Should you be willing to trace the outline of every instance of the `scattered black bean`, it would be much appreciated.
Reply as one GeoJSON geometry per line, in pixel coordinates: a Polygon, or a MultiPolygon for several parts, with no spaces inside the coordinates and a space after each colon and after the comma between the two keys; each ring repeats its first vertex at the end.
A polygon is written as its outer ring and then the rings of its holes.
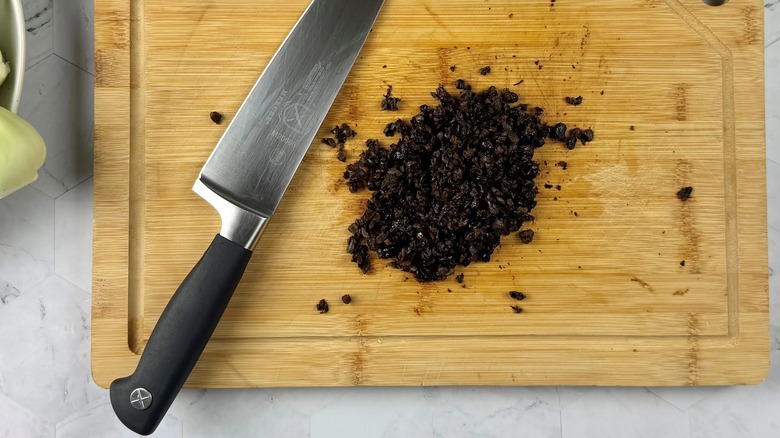
{"type": "MultiPolygon", "coordinates": [[[[336,125],[330,132],[335,136],[337,143],[341,144],[345,143],[348,139],[356,136],[357,132],[352,129],[348,124],[344,123],[340,126],[336,125]]],[[[327,143],[329,146],[330,144],[328,141],[327,143]]]]}
{"type": "Polygon", "coordinates": [[[335,148],[337,145],[336,139],[327,137],[322,139],[322,143],[332,148],[335,148]]]}
{"type": "Polygon", "coordinates": [[[516,300],[521,301],[525,299],[526,297],[527,296],[523,293],[518,291],[510,291],[509,294],[510,297],[516,300]]]}
{"type": "Polygon", "coordinates": [[[342,148],[340,148],[337,154],[337,159],[342,162],[346,162],[347,156],[345,150],[342,148]]]}
{"type": "Polygon", "coordinates": [[[391,137],[395,135],[397,130],[395,122],[390,122],[385,127],[383,132],[385,136],[390,137],[391,137]]]}
{"type": "Polygon", "coordinates": [[[683,201],[687,201],[692,195],[693,188],[689,186],[690,187],[684,187],[679,190],[676,195],[679,200],[683,201]]]}
{"type": "Polygon", "coordinates": [[[224,116],[220,113],[216,111],[212,111],[209,115],[212,122],[219,125],[223,120],[224,116]]]}
{"type": "Polygon", "coordinates": [[[329,306],[326,300],[325,299],[321,299],[317,304],[316,306],[317,312],[318,310],[320,314],[327,313],[329,310],[329,306]]]}
{"type": "Polygon", "coordinates": [[[341,297],[342,302],[347,305],[351,303],[352,301],[352,299],[350,295],[348,294],[346,294],[341,297]]]}
{"type": "Polygon", "coordinates": [[[514,305],[510,307],[512,309],[514,313],[518,314],[523,312],[523,310],[520,306],[514,305]]]}
{"type": "Polygon", "coordinates": [[[567,127],[564,123],[556,123],[550,131],[550,138],[557,141],[564,141],[566,137],[566,133],[567,127]]]}
{"type": "Polygon", "coordinates": [[[590,128],[583,130],[580,132],[578,137],[580,141],[584,144],[591,142],[594,140],[594,132],[590,128]]]}
{"type": "Polygon", "coordinates": [[[567,170],[568,166],[568,163],[565,161],[559,161],[556,165],[560,167],[564,170],[567,170]]]}
{"type": "Polygon", "coordinates": [[[565,99],[566,103],[575,106],[582,104],[583,100],[583,99],[582,95],[575,98],[566,96],[565,99]]]}
{"type": "Polygon", "coordinates": [[[680,262],[680,266],[683,267],[685,267],[686,263],[686,261],[684,260],[680,262]]]}
{"type": "Polygon", "coordinates": [[[465,274],[461,273],[457,275],[456,274],[455,280],[456,278],[456,282],[462,284],[464,281],[464,275],[465,274]]]}
{"type": "Polygon", "coordinates": [[[398,104],[401,99],[396,97],[392,97],[392,91],[393,87],[390,85],[387,90],[381,102],[381,109],[384,111],[398,111],[398,104]]]}
{"type": "Polygon", "coordinates": [[[490,66],[486,66],[480,69],[480,74],[484,76],[490,74],[491,72],[491,68],[490,66]]]}
{"type": "Polygon", "coordinates": [[[520,239],[523,244],[529,244],[533,241],[535,233],[533,230],[527,229],[529,230],[524,230],[519,232],[518,235],[520,239]]]}

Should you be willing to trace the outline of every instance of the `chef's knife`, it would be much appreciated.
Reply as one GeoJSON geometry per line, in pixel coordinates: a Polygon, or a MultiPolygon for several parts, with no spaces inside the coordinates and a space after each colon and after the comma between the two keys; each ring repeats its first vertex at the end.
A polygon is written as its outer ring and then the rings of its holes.
{"type": "Polygon", "coordinates": [[[111,403],[119,419],[130,429],[146,436],[155,430],[183,385],[205,347],[243,274],[260,235],[276,208],[358,55],[383,4],[383,0],[314,0],[287,37],[256,83],[199,174],[193,189],[219,212],[223,225],[209,247],[172,297],[151,334],[134,373],[128,377],[115,380],[110,387],[111,403]]]}

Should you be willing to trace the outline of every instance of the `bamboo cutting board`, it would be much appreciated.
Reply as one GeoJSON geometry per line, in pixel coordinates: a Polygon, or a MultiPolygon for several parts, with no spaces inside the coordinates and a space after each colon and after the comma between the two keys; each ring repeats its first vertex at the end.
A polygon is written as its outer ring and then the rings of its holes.
{"type": "MultiPolygon", "coordinates": [[[[335,123],[350,122],[360,135],[346,145],[350,160],[356,158],[367,138],[383,138],[382,127],[397,116],[408,118],[440,82],[450,85],[462,77],[479,89],[491,85],[511,87],[528,103],[546,108],[545,119],[595,129],[597,141],[572,151],[551,143],[537,151],[542,170],[533,244],[522,246],[516,236],[506,236],[490,263],[477,263],[462,270],[466,282],[419,283],[377,261],[371,275],[362,275],[346,253],[347,226],[359,216],[368,194],[350,194],[341,178],[344,168],[330,148],[314,143],[259,244],[249,268],[213,338],[187,383],[191,387],[390,385],[713,385],[758,383],[765,377],[769,366],[762,3],[757,0],[732,0],[722,7],[707,6],[700,0],[447,0],[386,0],[384,10],[320,132],[322,137],[335,123]],[[388,83],[402,100],[399,114],[380,112],[379,101],[388,83]],[[511,311],[510,289],[528,293],[522,315],[511,311]],[[683,186],[694,186],[693,198],[683,204],[674,195],[683,186]],[[330,313],[318,315],[314,306],[322,297],[330,302],[330,313]],[[564,96],[584,96],[581,107],[565,105],[564,96]],[[488,77],[477,74],[485,64],[493,68],[488,77]],[[345,292],[354,298],[349,306],[339,302],[345,292]],[[544,183],[563,186],[560,191],[541,188],[544,183]],[[553,164],[568,161],[567,171],[553,164]]],[[[218,214],[190,190],[198,172],[258,76],[309,1],[98,0],[96,6],[96,144],[92,362],[94,378],[102,386],[131,372],[167,300],[219,230],[218,214]],[[228,120],[220,126],[209,121],[210,111],[222,112],[228,120]]]]}

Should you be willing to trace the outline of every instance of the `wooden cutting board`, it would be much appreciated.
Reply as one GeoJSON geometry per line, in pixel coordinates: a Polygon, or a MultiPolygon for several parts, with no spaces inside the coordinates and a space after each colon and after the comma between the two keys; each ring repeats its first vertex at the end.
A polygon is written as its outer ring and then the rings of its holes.
{"type": "MultiPolygon", "coordinates": [[[[447,0],[386,0],[385,8],[319,134],[325,136],[332,125],[348,121],[360,134],[346,146],[350,159],[356,159],[367,138],[379,138],[386,122],[413,115],[437,85],[464,78],[478,88],[494,85],[515,89],[523,101],[546,108],[545,119],[595,129],[597,141],[572,151],[551,143],[537,151],[542,170],[533,244],[523,246],[515,235],[506,237],[490,263],[478,263],[461,270],[466,281],[421,284],[378,261],[371,275],[362,275],[345,252],[348,225],[360,214],[368,194],[350,194],[341,177],[344,168],[331,149],[315,142],[261,240],[241,285],[187,385],[200,387],[391,385],[713,385],[758,383],[765,377],[769,364],[762,2],[755,0],[732,0],[722,7],[707,6],[700,0],[447,0]],[[389,83],[403,100],[398,114],[380,112],[379,101],[389,83]],[[511,311],[510,289],[527,292],[522,315],[511,311]],[[693,186],[693,198],[683,203],[674,195],[683,186],[693,186]],[[314,305],[324,297],[330,304],[330,313],[318,314],[314,305]],[[582,106],[565,105],[564,96],[584,96],[582,106]],[[339,302],[345,292],[354,298],[349,306],[339,302]],[[544,183],[563,186],[560,191],[541,188],[544,183]],[[485,65],[493,67],[490,76],[477,73],[485,65]],[[568,161],[567,171],[553,164],[568,161]]],[[[217,213],[190,190],[197,174],[227,125],[211,123],[208,113],[219,110],[229,120],[309,1],[233,0],[98,0],[96,6],[96,144],[92,362],[94,378],[102,386],[131,372],[167,300],[219,230],[217,213]]]]}

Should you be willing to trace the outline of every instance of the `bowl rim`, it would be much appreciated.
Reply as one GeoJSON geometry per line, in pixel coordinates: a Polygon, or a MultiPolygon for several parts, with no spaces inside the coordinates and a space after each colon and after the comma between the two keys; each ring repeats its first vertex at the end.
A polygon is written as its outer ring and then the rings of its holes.
{"type": "Polygon", "coordinates": [[[24,12],[21,0],[8,0],[12,18],[11,22],[15,25],[15,29],[17,37],[15,42],[18,59],[13,60],[11,67],[13,73],[14,81],[11,93],[11,98],[9,110],[14,113],[18,111],[20,103],[24,80],[24,75],[26,67],[26,33],[24,12]]]}

